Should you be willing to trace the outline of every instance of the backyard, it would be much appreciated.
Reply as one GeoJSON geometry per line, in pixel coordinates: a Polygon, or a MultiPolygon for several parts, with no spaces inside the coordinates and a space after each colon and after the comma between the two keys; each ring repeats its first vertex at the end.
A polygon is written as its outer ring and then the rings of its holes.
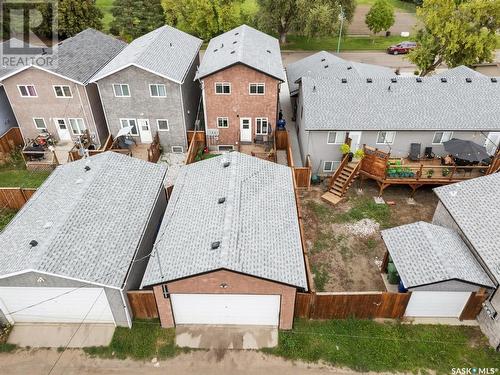
{"type": "Polygon", "coordinates": [[[306,244],[317,291],[342,292],[384,291],[385,287],[379,269],[385,253],[385,246],[380,235],[381,230],[395,226],[420,221],[431,221],[438,200],[430,188],[423,188],[417,192],[414,205],[409,205],[407,201],[410,192],[408,188],[400,186],[391,187],[384,192],[385,201],[392,204],[376,204],[372,198],[378,195],[378,187],[370,181],[365,181],[362,194],[358,194],[355,184],[351,187],[347,199],[335,206],[328,204],[320,199],[325,189],[318,186],[301,193],[302,212],[306,244]]]}
{"type": "Polygon", "coordinates": [[[50,174],[50,172],[35,172],[26,170],[25,164],[20,154],[21,153],[13,153],[9,162],[4,164],[0,165],[0,188],[7,187],[38,188],[50,174]]]}

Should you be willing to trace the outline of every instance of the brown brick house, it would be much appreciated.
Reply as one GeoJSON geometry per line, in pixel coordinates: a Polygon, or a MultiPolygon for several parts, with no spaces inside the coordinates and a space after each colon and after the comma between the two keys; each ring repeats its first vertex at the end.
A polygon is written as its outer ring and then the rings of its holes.
{"type": "Polygon", "coordinates": [[[198,71],[197,77],[202,83],[204,110],[204,118],[207,137],[207,143],[212,150],[225,150],[237,148],[239,144],[252,143],[272,134],[277,118],[280,85],[285,79],[278,40],[246,25],[238,27],[212,39],[207,48],[198,71]]]}
{"type": "Polygon", "coordinates": [[[244,325],[274,326],[284,329],[292,329],[296,291],[306,291],[308,287],[292,175],[290,168],[239,153],[233,152],[219,157],[191,164],[181,169],[171,196],[142,283],[141,288],[153,288],[162,327],[170,327],[181,324],[244,325]],[[268,186],[280,186],[280,189],[268,189],[268,186]]]}

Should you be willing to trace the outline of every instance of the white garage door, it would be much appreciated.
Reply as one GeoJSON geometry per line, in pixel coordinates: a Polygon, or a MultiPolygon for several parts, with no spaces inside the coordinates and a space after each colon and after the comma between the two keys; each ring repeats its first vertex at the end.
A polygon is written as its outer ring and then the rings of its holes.
{"type": "Polygon", "coordinates": [[[420,292],[412,292],[407,308],[405,312],[405,316],[416,317],[459,317],[469,298],[471,293],[469,292],[438,292],[422,291],[420,292]]]}
{"type": "Polygon", "coordinates": [[[84,320],[85,323],[114,323],[114,321],[108,301],[103,288],[44,288],[0,287],[0,308],[12,323],[19,322],[46,322],[69,323],[80,323],[84,320]]]}
{"type": "Polygon", "coordinates": [[[171,294],[171,299],[174,317],[176,324],[182,324],[245,325],[255,325],[278,326],[279,322],[280,304],[280,295],[250,295],[228,294],[171,294]]]}

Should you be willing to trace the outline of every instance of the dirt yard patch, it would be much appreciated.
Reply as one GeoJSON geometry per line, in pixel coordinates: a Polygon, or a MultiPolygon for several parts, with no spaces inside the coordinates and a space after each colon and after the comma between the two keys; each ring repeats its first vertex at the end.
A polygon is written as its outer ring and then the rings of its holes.
{"type": "Polygon", "coordinates": [[[300,193],[303,212],[305,238],[309,253],[311,268],[315,281],[317,291],[340,292],[379,291],[385,290],[379,268],[385,252],[385,246],[380,236],[380,230],[392,227],[415,222],[420,220],[431,221],[437,203],[437,199],[431,189],[423,188],[416,193],[415,204],[408,204],[410,190],[405,187],[390,187],[384,193],[384,200],[393,204],[376,204],[372,198],[378,194],[377,186],[371,182],[366,182],[361,194],[352,186],[347,199],[336,206],[332,206],[320,199],[325,190],[321,187],[314,187],[309,191],[300,193]]]}

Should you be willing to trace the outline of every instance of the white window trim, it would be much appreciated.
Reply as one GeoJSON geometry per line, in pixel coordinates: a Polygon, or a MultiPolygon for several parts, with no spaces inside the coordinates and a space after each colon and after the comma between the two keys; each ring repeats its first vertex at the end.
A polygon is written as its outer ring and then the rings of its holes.
{"type": "MultiPolygon", "coordinates": [[[[113,83],[112,86],[113,92],[115,97],[131,97],[131,93],[129,84],[115,83],[113,83]],[[115,86],[126,86],[128,87],[128,91],[129,95],[117,95],[115,88],[115,86]]],[[[122,92],[123,94],[123,89],[122,92]]]]}
{"type": "Polygon", "coordinates": [[[215,95],[231,95],[232,91],[232,86],[230,82],[215,82],[214,85],[214,89],[215,95]],[[225,92],[220,93],[217,93],[217,85],[222,85],[223,88],[225,84],[229,86],[229,93],[223,93],[225,92]]]}
{"type": "Polygon", "coordinates": [[[184,147],[182,146],[171,146],[171,152],[173,153],[184,153],[184,147]],[[178,147],[182,150],[179,152],[175,152],[174,149],[174,148],[178,147]]]}
{"type": "Polygon", "coordinates": [[[79,136],[83,135],[86,129],[86,125],[84,119],[82,118],[68,118],[68,122],[69,128],[71,132],[71,134],[76,135],[74,136],[79,136]],[[78,120],[82,120],[82,121],[84,128],[82,132],[82,129],[79,129],[80,133],[75,133],[72,126],[71,125],[71,120],[77,120],[76,122],[78,125],[78,120]]]}
{"type": "Polygon", "coordinates": [[[249,95],[256,96],[261,96],[265,95],[265,83],[249,83],[249,89],[248,87],[249,92],[249,95]],[[264,88],[264,92],[262,93],[251,93],[251,87],[252,85],[256,85],[257,87],[262,86],[264,88]]]}
{"type": "Polygon", "coordinates": [[[66,99],[73,98],[73,96],[71,88],[69,85],[53,85],[53,87],[54,93],[56,98],[61,99],[66,99]],[[56,87],[61,87],[61,88],[64,94],[64,92],[63,87],[68,87],[70,91],[70,96],[64,96],[66,95],[60,96],[58,96],[56,91],[56,87]]]}
{"type": "Polygon", "coordinates": [[[170,129],[169,123],[168,119],[157,119],[156,122],[157,126],[157,130],[163,132],[168,132],[170,129]],[[166,121],[167,123],[167,129],[160,129],[159,124],[160,121],[166,121]]]}
{"type": "Polygon", "coordinates": [[[36,98],[38,97],[38,93],[35,85],[33,84],[19,84],[21,85],[17,85],[18,90],[21,97],[24,98],[36,98]],[[35,95],[33,96],[29,96],[31,95],[26,96],[22,95],[22,93],[20,89],[20,87],[26,87],[28,86],[32,86],[35,92],[35,95]]]}
{"type": "Polygon", "coordinates": [[[54,123],[57,128],[58,131],[59,129],[59,125],[58,121],[61,120],[63,120],[66,126],[66,129],[69,130],[69,122],[64,118],[53,118],[54,123]]]}
{"type": "Polygon", "coordinates": [[[33,117],[33,122],[35,126],[36,129],[39,130],[47,130],[47,125],[44,118],[42,117],[33,117]],[[42,120],[44,124],[44,128],[39,128],[36,123],[36,120],[40,120],[40,119],[42,120]]]}
{"type": "Polygon", "coordinates": [[[231,147],[231,148],[234,152],[234,145],[219,145],[217,146],[218,148],[218,152],[231,152],[228,150],[222,150],[219,148],[223,147],[227,148],[231,147]]]}
{"type": "Polygon", "coordinates": [[[324,162],[323,160],[323,172],[327,173],[336,171],[335,170],[335,163],[338,163],[338,161],[329,160],[325,160],[324,162]],[[331,163],[332,167],[331,169],[325,169],[326,163],[331,163]]]}
{"type": "Polygon", "coordinates": [[[258,135],[269,135],[269,128],[270,124],[269,123],[268,117],[256,117],[255,120],[255,134],[258,135]],[[266,133],[262,133],[262,124],[261,127],[261,132],[258,132],[257,129],[258,129],[257,122],[258,120],[262,120],[265,119],[267,123],[267,131],[266,133]]]}
{"type": "Polygon", "coordinates": [[[376,144],[381,145],[390,145],[394,144],[394,143],[396,136],[396,131],[379,131],[377,134],[376,144]],[[381,132],[389,133],[393,133],[394,134],[392,142],[378,142],[379,136],[381,132]]]}
{"type": "Polygon", "coordinates": [[[444,133],[450,133],[450,135],[449,139],[451,140],[453,137],[453,131],[435,131],[433,135],[432,145],[442,145],[443,143],[443,139],[444,133]],[[439,142],[434,142],[434,140],[436,136],[437,133],[442,133],[441,141],[439,142]]]}
{"type": "MultiPolygon", "coordinates": [[[[167,88],[165,84],[149,84],[149,89],[150,97],[155,98],[166,98],[167,96],[167,88]],[[161,96],[162,95],[158,95],[156,96],[152,95],[152,92],[151,87],[154,86],[163,86],[165,91],[165,95],[161,96]]],[[[130,94],[130,90],[129,88],[129,92],[130,94]]],[[[159,92],[159,90],[156,91],[159,92]]]]}
{"type": "Polygon", "coordinates": [[[224,116],[220,116],[222,117],[217,117],[216,123],[217,127],[217,128],[224,129],[228,129],[229,127],[229,118],[224,116]],[[219,126],[219,119],[226,119],[227,123],[227,126],[226,127],[222,126],[219,126]]]}
{"type": "Polygon", "coordinates": [[[346,132],[344,131],[328,131],[327,138],[327,144],[336,145],[343,144],[345,141],[346,132]],[[340,141],[342,142],[337,142],[337,134],[339,133],[343,133],[344,137],[345,138],[340,141]],[[334,142],[329,142],[330,137],[330,133],[336,133],[335,140],[334,142]]]}
{"type": "Polygon", "coordinates": [[[125,120],[129,123],[128,124],[127,126],[130,126],[130,120],[131,120],[135,121],[135,125],[137,132],[137,134],[129,133],[128,134],[132,136],[136,137],[140,136],[139,131],[138,123],[136,118],[121,118],[119,119],[120,129],[124,128],[122,125],[122,121],[125,120]]]}

